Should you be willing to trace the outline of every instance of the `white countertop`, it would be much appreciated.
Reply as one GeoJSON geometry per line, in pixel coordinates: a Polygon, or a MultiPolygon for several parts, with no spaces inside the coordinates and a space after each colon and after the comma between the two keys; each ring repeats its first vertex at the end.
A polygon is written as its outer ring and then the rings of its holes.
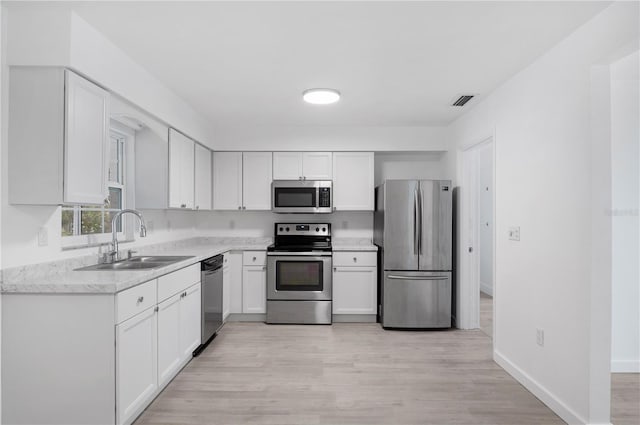
{"type": "Polygon", "coordinates": [[[373,245],[371,239],[365,238],[334,238],[332,241],[332,251],[377,251],[378,249],[376,245],[373,245]]]}
{"type": "MultiPolygon", "coordinates": [[[[196,240],[160,250],[152,247],[140,247],[137,256],[152,255],[191,256],[191,258],[154,269],[134,270],[108,270],[76,271],[72,269],[88,265],[92,263],[66,263],[56,262],[18,267],[3,274],[3,281],[0,286],[1,293],[19,293],[42,294],[47,293],[70,294],[113,294],[199,262],[206,258],[230,251],[265,250],[272,243],[269,239],[217,238],[213,240],[196,240]]],[[[332,240],[333,251],[378,251],[368,238],[342,238],[332,240]]]]}
{"type": "Polygon", "coordinates": [[[170,264],[166,266],[153,269],[138,270],[98,271],[77,271],[55,272],[41,276],[29,276],[29,266],[22,267],[23,273],[15,274],[13,278],[5,278],[1,285],[1,293],[36,293],[113,294],[188,266],[215,255],[234,250],[265,250],[271,242],[243,243],[235,243],[231,242],[227,244],[218,244],[196,243],[186,246],[159,250],[141,248],[136,255],[142,256],[149,255],[194,256],[189,259],[170,264]]]}

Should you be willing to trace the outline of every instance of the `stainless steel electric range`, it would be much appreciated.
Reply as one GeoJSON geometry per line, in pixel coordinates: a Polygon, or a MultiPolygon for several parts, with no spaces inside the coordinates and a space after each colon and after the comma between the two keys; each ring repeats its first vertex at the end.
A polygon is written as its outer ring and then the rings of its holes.
{"type": "Polygon", "coordinates": [[[275,223],[274,244],[267,248],[267,313],[266,322],[274,324],[331,324],[332,312],[332,262],[331,225],[327,223],[275,223]]]}

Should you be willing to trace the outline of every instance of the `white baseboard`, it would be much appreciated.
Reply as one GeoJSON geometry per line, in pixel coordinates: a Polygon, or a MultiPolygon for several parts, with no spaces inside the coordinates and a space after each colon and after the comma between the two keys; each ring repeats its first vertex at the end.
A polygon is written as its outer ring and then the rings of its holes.
{"type": "Polygon", "coordinates": [[[492,285],[481,281],[480,284],[480,291],[492,297],[493,297],[493,287],[492,285]]]}
{"type": "Polygon", "coordinates": [[[612,360],[611,365],[611,373],[640,373],[640,360],[612,360]]]}
{"type": "Polygon", "coordinates": [[[521,369],[496,350],[494,350],[494,361],[519,382],[528,390],[565,421],[569,424],[587,424],[587,422],[563,402],[556,396],[521,369]]]}

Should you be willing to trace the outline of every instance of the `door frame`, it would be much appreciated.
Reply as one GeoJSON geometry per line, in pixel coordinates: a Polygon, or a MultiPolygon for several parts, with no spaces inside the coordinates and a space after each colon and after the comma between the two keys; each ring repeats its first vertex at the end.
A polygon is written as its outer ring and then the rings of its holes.
{"type": "Polygon", "coordinates": [[[479,232],[480,227],[479,216],[478,156],[479,149],[488,145],[492,145],[492,176],[493,198],[492,212],[493,229],[492,233],[493,271],[493,339],[495,344],[496,306],[497,291],[496,286],[496,208],[497,192],[495,184],[496,180],[496,137],[494,128],[493,134],[479,139],[458,149],[458,178],[461,183],[458,191],[459,207],[457,212],[458,220],[457,260],[458,268],[457,279],[458,297],[456,309],[457,327],[461,329],[479,329],[480,303],[479,295],[480,286],[479,232]],[[473,247],[473,251],[469,252],[469,247],[473,247]]]}

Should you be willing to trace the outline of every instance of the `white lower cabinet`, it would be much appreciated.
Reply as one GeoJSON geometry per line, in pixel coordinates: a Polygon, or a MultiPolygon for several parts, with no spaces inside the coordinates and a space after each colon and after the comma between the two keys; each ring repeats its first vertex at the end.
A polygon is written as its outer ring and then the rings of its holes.
{"type": "Polygon", "coordinates": [[[333,275],[333,314],[376,314],[377,302],[376,271],[376,267],[335,267],[333,275]]]}
{"type": "Polygon", "coordinates": [[[243,313],[251,314],[256,313],[266,313],[266,271],[264,266],[245,266],[243,269],[243,276],[242,283],[243,294],[242,298],[243,302],[243,313]]]}
{"type": "Polygon", "coordinates": [[[335,252],[333,259],[333,301],[332,306],[333,314],[366,315],[377,315],[377,277],[376,252],[335,252]]]}
{"type": "Polygon", "coordinates": [[[194,350],[200,345],[201,341],[201,283],[192,286],[185,291],[181,302],[180,313],[180,344],[183,362],[191,358],[194,350]]]}
{"type": "Polygon", "coordinates": [[[154,397],[158,388],[157,369],[158,350],[157,315],[154,306],[137,315],[121,323],[116,326],[116,344],[117,348],[116,359],[116,408],[118,424],[130,424],[154,397]]]}
{"type": "Polygon", "coordinates": [[[182,357],[182,352],[180,344],[180,337],[181,331],[180,320],[181,294],[177,294],[172,297],[162,302],[158,306],[158,382],[161,387],[167,384],[180,369],[182,357]]]}

